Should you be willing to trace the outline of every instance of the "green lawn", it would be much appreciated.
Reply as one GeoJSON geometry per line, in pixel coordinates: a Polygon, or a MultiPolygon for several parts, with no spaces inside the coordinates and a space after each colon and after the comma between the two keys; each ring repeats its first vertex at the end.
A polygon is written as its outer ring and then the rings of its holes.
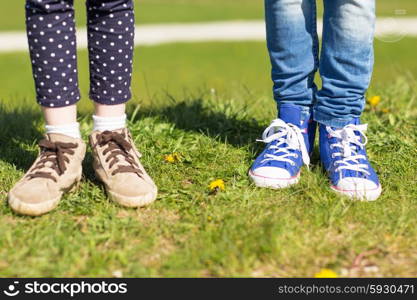
{"type": "MultiPolygon", "coordinates": [[[[137,23],[157,23],[180,22],[194,22],[237,19],[259,19],[263,18],[263,0],[136,0],[137,23]]],[[[9,0],[0,2],[0,30],[24,30],[24,0],[9,0]]],[[[415,0],[377,0],[377,12],[378,16],[388,16],[392,17],[413,16],[417,15],[417,4],[415,0]]],[[[85,12],[84,5],[85,1],[81,0],[75,0],[77,11],[78,25],[85,25],[85,12]]],[[[320,12],[322,11],[322,1],[318,1],[320,12]]]]}
{"type": "MultiPolygon", "coordinates": [[[[223,97],[245,103],[252,103],[260,98],[269,100],[271,92],[270,71],[269,61],[264,43],[252,42],[248,43],[215,43],[173,44],[154,47],[140,47],[135,50],[135,67],[133,85],[133,92],[135,96],[135,101],[144,105],[154,104],[167,98],[168,94],[176,98],[198,97],[204,95],[212,89],[223,97]]],[[[376,63],[373,84],[375,90],[392,84],[400,77],[417,78],[417,61],[415,57],[414,50],[417,44],[417,39],[405,38],[395,43],[375,42],[376,52],[376,63]]],[[[0,54],[0,100],[17,101],[22,98],[33,99],[34,91],[29,56],[23,53],[0,54]]],[[[79,56],[80,82],[82,92],[85,97],[88,93],[87,51],[81,51],[79,56]]],[[[90,109],[89,101],[84,100],[81,104],[81,109],[90,109]]],[[[32,107],[36,107],[35,101],[30,101],[32,107]]]]}
{"type": "MultiPolygon", "coordinates": [[[[79,190],[65,196],[55,211],[39,218],[23,217],[13,214],[6,203],[7,192],[30,165],[37,154],[36,142],[42,135],[42,120],[34,99],[28,56],[23,53],[0,55],[0,100],[3,104],[0,113],[0,246],[0,276],[112,276],[116,271],[129,276],[312,276],[322,268],[330,268],[342,276],[417,276],[417,173],[417,105],[416,92],[417,64],[411,49],[415,49],[417,39],[405,39],[397,43],[376,42],[376,63],[375,78],[369,95],[380,95],[382,99],[378,110],[366,110],[363,119],[370,124],[368,149],[371,161],[380,175],[384,190],[380,199],[374,203],[353,202],[332,193],[315,154],[310,172],[304,169],[300,184],[285,190],[275,191],[255,188],[245,175],[252,161],[262,146],[255,142],[275,113],[275,105],[270,96],[269,64],[263,43],[216,43],[184,44],[137,48],[133,90],[136,97],[129,107],[130,126],[143,157],[143,162],[159,187],[160,192],[157,203],[143,209],[124,209],[110,202],[93,176],[90,153],[85,162],[85,176],[79,190]],[[226,181],[226,190],[210,196],[208,184],[217,178],[226,181]],[[165,163],[162,155],[179,152],[184,159],[174,164],[165,163]],[[362,253],[364,257],[359,267],[352,264],[362,253]]],[[[91,104],[85,97],[80,103],[80,123],[85,138],[91,129],[91,104]]],[[[82,93],[87,94],[86,51],[80,53],[80,73],[82,93]]]]}

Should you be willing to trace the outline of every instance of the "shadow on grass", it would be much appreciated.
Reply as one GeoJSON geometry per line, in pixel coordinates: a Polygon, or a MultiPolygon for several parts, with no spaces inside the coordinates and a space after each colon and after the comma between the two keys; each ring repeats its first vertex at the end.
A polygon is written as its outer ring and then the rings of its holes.
{"type": "Polygon", "coordinates": [[[163,121],[175,124],[176,128],[187,131],[200,133],[236,147],[240,147],[249,146],[258,148],[255,142],[261,135],[264,128],[264,124],[259,124],[258,120],[248,117],[247,109],[237,109],[231,104],[224,103],[219,105],[214,104],[200,98],[184,101],[176,101],[171,99],[173,103],[168,106],[164,106],[157,108],[142,109],[137,112],[133,110],[129,110],[129,115],[133,122],[138,122],[145,117],[155,117],[159,118],[163,121]]]}
{"type": "MultiPolygon", "coordinates": [[[[139,122],[144,117],[157,117],[164,121],[175,124],[177,128],[182,130],[201,133],[205,135],[236,147],[247,147],[254,157],[260,154],[266,145],[255,141],[260,138],[263,131],[269,123],[262,123],[255,119],[250,117],[250,109],[238,109],[224,102],[220,105],[216,105],[202,98],[180,101],[170,98],[173,103],[169,106],[163,106],[157,109],[142,109],[136,112],[130,106],[129,113],[129,120],[133,118],[133,122],[139,122]]],[[[314,150],[311,160],[312,165],[318,165],[320,160],[318,152],[314,150]]]]}
{"type": "Polygon", "coordinates": [[[1,105],[0,106],[0,159],[16,166],[19,170],[26,171],[33,162],[37,155],[37,153],[24,148],[28,145],[36,144],[37,142],[42,136],[41,132],[38,131],[38,127],[36,123],[41,119],[40,111],[33,110],[33,107],[28,107],[22,106],[19,108],[8,109],[1,105]]]}
{"type": "MultiPolygon", "coordinates": [[[[171,103],[149,108],[141,109],[136,112],[129,106],[129,119],[138,122],[145,117],[155,117],[164,122],[173,123],[179,129],[203,134],[224,143],[237,147],[249,147],[249,150],[255,153],[260,151],[263,145],[254,141],[260,136],[266,124],[261,124],[251,117],[247,109],[240,106],[236,107],[233,103],[217,102],[200,98],[190,100],[178,101],[170,97],[171,103]]],[[[31,106],[22,105],[18,108],[10,108],[0,105],[0,159],[16,166],[19,170],[26,171],[36,158],[37,152],[28,150],[28,145],[34,145],[42,138],[42,134],[38,129],[42,119],[40,111],[31,106]]],[[[92,167],[92,155],[88,151],[83,165],[85,177],[93,182],[97,182],[92,167]]],[[[89,118],[87,113],[78,114],[82,120],[89,118]]]]}

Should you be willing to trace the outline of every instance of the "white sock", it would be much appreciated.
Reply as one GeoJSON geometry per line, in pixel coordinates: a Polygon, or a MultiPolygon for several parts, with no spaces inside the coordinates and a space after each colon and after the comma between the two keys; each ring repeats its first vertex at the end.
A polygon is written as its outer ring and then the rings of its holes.
{"type": "Polygon", "coordinates": [[[93,116],[94,125],[93,127],[93,131],[111,131],[124,128],[126,127],[126,114],[116,117],[101,117],[94,115],[93,116]]]}
{"type": "Polygon", "coordinates": [[[53,133],[65,135],[74,138],[81,138],[81,136],[78,122],[74,122],[76,123],[72,123],[63,125],[45,125],[46,133],[47,134],[53,133]]]}

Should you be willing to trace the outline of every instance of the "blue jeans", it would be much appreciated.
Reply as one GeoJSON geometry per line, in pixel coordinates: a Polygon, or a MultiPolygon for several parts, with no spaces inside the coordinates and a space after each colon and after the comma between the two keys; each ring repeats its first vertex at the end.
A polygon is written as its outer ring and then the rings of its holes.
{"type": "Polygon", "coordinates": [[[352,119],[361,116],[365,103],[365,94],[371,79],[374,58],[373,51],[373,42],[375,22],[375,0],[323,0],[325,7],[323,25],[323,33],[321,54],[319,56],[319,41],[317,33],[316,12],[316,0],[265,0],[265,5],[268,48],[272,65],[272,79],[274,83],[274,97],[278,104],[289,103],[304,107],[306,111],[313,107],[313,116],[316,121],[327,126],[342,127],[348,124],[352,119]],[[322,80],[322,89],[318,89],[314,82],[314,76],[318,69],[322,80]]]}

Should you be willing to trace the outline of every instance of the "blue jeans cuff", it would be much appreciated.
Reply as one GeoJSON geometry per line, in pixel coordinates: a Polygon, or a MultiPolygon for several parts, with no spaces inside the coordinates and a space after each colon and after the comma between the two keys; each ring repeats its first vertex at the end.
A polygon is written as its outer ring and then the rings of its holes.
{"type": "Polygon", "coordinates": [[[338,128],[342,128],[352,122],[353,118],[337,118],[335,117],[319,111],[315,108],[313,110],[313,117],[315,121],[323,125],[338,128]]]}

